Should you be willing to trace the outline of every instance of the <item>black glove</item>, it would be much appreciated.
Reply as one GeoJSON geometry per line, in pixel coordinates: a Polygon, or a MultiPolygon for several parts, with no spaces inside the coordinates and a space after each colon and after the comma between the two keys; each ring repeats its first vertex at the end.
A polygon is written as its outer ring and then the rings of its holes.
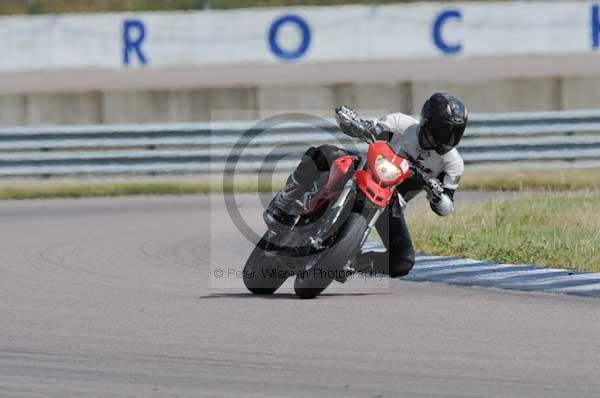
{"type": "Polygon", "coordinates": [[[440,181],[436,178],[429,178],[426,183],[425,188],[427,192],[427,196],[429,201],[433,203],[439,203],[444,193],[444,190],[440,181]]]}
{"type": "Polygon", "coordinates": [[[345,105],[335,109],[336,119],[337,122],[342,131],[346,134],[353,137],[361,137],[367,134],[372,134],[375,132],[374,123],[364,119],[359,118],[356,112],[350,107],[345,105]]]}

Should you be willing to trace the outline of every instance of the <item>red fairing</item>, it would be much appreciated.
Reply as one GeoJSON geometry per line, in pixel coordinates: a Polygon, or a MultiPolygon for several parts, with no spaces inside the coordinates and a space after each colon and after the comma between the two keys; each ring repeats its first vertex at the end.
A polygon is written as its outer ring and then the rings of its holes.
{"type": "MultiPolygon", "coordinates": [[[[335,174],[341,173],[337,176],[337,179],[348,172],[348,171],[353,164],[353,162],[359,159],[355,156],[348,155],[337,158],[334,162],[334,173],[331,174],[335,174]]],[[[329,180],[333,179],[330,174],[330,176],[329,180]]]]}
{"type": "Polygon", "coordinates": [[[367,157],[368,171],[364,170],[358,171],[355,176],[358,187],[369,200],[377,206],[382,207],[387,207],[394,191],[395,187],[400,184],[410,176],[410,165],[406,159],[396,154],[385,141],[378,141],[369,146],[367,157]],[[376,167],[376,161],[382,157],[386,159],[399,169],[400,173],[394,180],[384,180],[377,174],[376,167]]]}
{"type": "Polygon", "coordinates": [[[374,181],[370,173],[364,170],[359,170],[355,176],[358,187],[371,202],[380,207],[387,207],[393,193],[392,189],[386,187],[382,187],[374,181]]]}
{"type": "Polygon", "coordinates": [[[338,192],[333,189],[336,185],[351,168],[354,162],[358,160],[358,157],[350,155],[346,155],[338,158],[334,161],[331,169],[329,173],[328,180],[325,186],[313,199],[309,207],[309,212],[315,212],[333,196],[335,196],[338,192]]]}

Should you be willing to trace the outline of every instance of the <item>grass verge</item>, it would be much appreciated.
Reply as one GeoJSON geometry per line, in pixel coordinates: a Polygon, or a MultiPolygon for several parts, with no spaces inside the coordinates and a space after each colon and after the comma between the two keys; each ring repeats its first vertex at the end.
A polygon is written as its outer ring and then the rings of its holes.
{"type": "Polygon", "coordinates": [[[501,263],[523,264],[537,264],[551,267],[600,272],[600,194],[550,194],[533,198],[495,201],[463,205],[453,214],[444,218],[437,217],[421,201],[408,212],[408,220],[415,245],[419,251],[440,255],[464,257],[489,260],[501,263]]]}
{"type": "Polygon", "coordinates": [[[600,189],[600,168],[578,169],[566,169],[532,170],[519,171],[510,169],[494,171],[488,170],[478,170],[470,171],[468,166],[460,185],[460,190],[499,191],[564,191],[587,190],[596,190],[600,189]]]}
{"type": "Polygon", "coordinates": [[[33,14],[56,13],[83,12],[136,11],[158,11],[181,10],[200,10],[207,6],[213,9],[225,9],[255,7],[277,7],[311,5],[372,4],[401,3],[413,2],[418,0],[3,0],[0,4],[0,14],[33,14]]]}
{"type": "Polygon", "coordinates": [[[4,185],[0,187],[0,199],[10,200],[61,198],[76,198],[110,196],[155,195],[177,195],[202,194],[226,192],[268,192],[273,190],[272,184],[259,184],[255,182],[229,184],[225,185],[209,181],[168,181],[164,182],[119,182],[111,183],[107,182],[89,183],[67,182],[48,182],[4,185]]]}
{"type": "MultiPolygon", "coordinates": [[[[37,181],[6,183],[0,184],[0,199],[70,198],[77,198],[98,196],[165,195],[199,194],[229,192],[264,192],[278,190],[283,183],[285,176],[281,175],[273,180],[273,184],[259,183],[252,176],[225,186],[218,179],[208,180],[197,180],[190,178],[179,180],[157,180],[147,179],[142,181],[94,182],[83,182],[76,180],[66,181],[37,181]]],[[[555,191],[600,190],[600,169],[575,169],[540,171],[496,171],[480,170],[472,171],[468,170],[461,183],[460,190],[497,191],[555,191]]]]}

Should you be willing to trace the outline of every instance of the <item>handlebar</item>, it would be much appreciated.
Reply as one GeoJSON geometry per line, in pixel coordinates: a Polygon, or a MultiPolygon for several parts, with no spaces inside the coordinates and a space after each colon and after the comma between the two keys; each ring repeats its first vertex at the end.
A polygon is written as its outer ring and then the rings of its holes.
{"type": "MultiPolygon", "coordinates": [[[[374,125],[359,118],[353,110],[345,106],[335,109],[337,119],[343,132],[348,135],[359,139],[369,144],[371,144],[377,141],[374,131],[374,125]]],[[[410,161],[413,174],[425,187],[430,194],[436,197],[440,197],[439,187],[435,186],[435,182],[422,170],[421,163],[405,152],[401,155],[410,161]]]]}

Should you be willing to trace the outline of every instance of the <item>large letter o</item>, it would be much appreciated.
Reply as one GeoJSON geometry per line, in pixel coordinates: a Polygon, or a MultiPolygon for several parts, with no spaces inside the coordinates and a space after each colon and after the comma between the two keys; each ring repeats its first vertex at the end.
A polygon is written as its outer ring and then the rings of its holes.
{"type": "Polygon", "coordinates": [[[269,30],[268,37],[270,48],[274,55],[281,59],[290,61],[295,60],[303,56],[309,48],[311,40],[311,32],[309,27],[305,20],[297,15],[289,14],[277,18],[272,24],[269,30]],[[277,42],[277,37],[279,29],[286,23],[290,23],[296,25],[302,36],[301,42],[297,49],[293,51],[288,51],[281,48],[277,42]]]}

